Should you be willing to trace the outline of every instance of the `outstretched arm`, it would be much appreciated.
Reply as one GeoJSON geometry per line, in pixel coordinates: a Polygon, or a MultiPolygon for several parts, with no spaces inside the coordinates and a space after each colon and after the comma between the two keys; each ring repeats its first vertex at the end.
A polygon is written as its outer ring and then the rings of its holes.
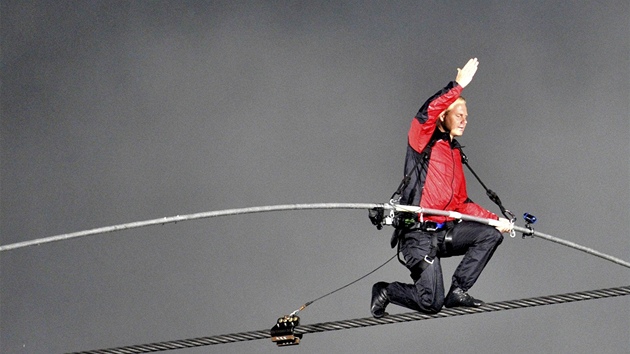
{"type": "Polygon", "coordinates": [[[421,107],[412,122],[408,135],[408,140],[409,144],[416,152],[421,153],[426,145],[429,141],[436,127],[436,123],[439,115],[442,112],[459,97],[464,87],[469,84],[477,70],[478,64],[477,58],[472,58],[466,63],[462,69],[458,69],[458,73],[455,82],[450,82],[448,85],[428,99],[421,107]]]}
{"type": "Polygon", "coordinates": [[[497,215],[485,209],[477,204],[473,202],[469,199],[467,199],[460,208],[456,208],[456,211],[466,214],[490,219],[495,219],[499,221],[499,224],[494,227],[502,233],[506,233],[512,231],[513,227],[512,223],[507,219],[502,217],[498,217],[497,215]]]}
{"type": "Polygon", "coordinates": [[[458,68],[458,73],[455,80],[458,84],[464,88],[471,82],[477,70],[479,62],[477,58],[471,58],[465,65],[462,69],[458,68]]]}

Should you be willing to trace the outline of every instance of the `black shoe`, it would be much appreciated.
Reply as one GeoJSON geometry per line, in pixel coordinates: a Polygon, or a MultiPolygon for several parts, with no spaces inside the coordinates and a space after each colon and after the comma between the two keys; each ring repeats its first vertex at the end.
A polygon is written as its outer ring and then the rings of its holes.
{"type": "Polygon", "coordinates": [[[445,299],[444,306],[448,308],[457,307],[479,307],[484,304],[485,304],[482,300],[476,299],[471,296],[466,292],[459,288],[451,288],[446,298],[445,299]]]}
{"type": "Polygon", "coordinates": [[[389,314],[384,311],[386,307],[389,303],[389,299],[387,295],[386,288],[389,283],[383,282],[379,282],[374,284],[372,289],[371,308],[371,312],[374,318],[380,318],[389,314]]]}

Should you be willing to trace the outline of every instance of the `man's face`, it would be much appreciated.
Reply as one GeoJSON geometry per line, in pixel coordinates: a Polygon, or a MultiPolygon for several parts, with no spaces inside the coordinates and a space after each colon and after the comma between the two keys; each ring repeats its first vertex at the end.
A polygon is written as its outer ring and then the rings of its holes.
{"type": "Polygon", "coordinates": [[[443,122],[443,126],[445,130],[450,131],[450,135],[453,137],[458,137],[463,135],[467,122],[467,109],[465,103],[461,103],[454,106],[444,117],[443,122]]]}

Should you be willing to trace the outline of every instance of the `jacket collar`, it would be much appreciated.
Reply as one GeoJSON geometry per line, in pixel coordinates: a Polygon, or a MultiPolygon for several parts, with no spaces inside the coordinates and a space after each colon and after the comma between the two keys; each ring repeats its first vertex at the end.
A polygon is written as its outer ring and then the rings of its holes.
{"type": "Polygon", "coordinates": [[[432,141],[436,141],[443,140],[449,142],[452,149],[461,148],[461,146],[457,140],[453,138],[451,141],[450,137],[450,133],[448,132],[442,132],[437,126],[431,138],[432,141]]]}

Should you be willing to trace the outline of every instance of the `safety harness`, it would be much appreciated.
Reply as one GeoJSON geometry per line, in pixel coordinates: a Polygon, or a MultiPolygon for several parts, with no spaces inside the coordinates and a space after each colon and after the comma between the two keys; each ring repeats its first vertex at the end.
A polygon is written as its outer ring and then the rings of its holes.
{"type": "MultiPolygon", "coordinates": [[[[390,240],[390,244],[392,248],[397,247],[397,256],[398,260],[401,264],[406,265],[405,261],[401,259],[400,255],[401,251],[401,239],[403,235],[410,231],[418,230],[432,233],[429,252],[424,259],[411,269],[411,277],[415,280],[419,279],[422,272],[433,263],[438,251],[438,233],[446,229],[446,234],[444,238],[444,244],[447,251],[452,248],[452,237],[450,234],[451,229],[461,221],[457,220],[443,223],[438,223],[431,221],[424,221],[420,213],[420,221],[415,214],[404,212],[394,212],[392,223],[395,229],[390,240]]],[[[434,144],[439,140],[443,132],[436,128],[429,142],[425,147],[419,156],[414,156],[415,164],[404,177],[397,189],[392,195],[390,199],[391,203],[400,201],[403,191],[407,188],[411,178],[412,173],[416,171],[418,177],[413,188],[418,188],[422,171],[420,168],[428,170],[428,165],[434,144]]],[[[504,207],[498,195],[484,184],[468,163],[468,159],[457,140],[453,139],[451,143],[453,147],[459,149],[463,164],[469,169],[485,190],[487,195],[494,203],[498,205],[503,215],[513,223],[516,219],[515,215],[504,207]]],[[[378,210],[374,211],[370,211],[370,218],[373,224],[378,228],[382,227],[382,219],[384,210],[378,210]],[[380,217],[381,221],[375,222],[380,217]]],[[[422,190],[417,191],[421,197],[422,190]]]]}

